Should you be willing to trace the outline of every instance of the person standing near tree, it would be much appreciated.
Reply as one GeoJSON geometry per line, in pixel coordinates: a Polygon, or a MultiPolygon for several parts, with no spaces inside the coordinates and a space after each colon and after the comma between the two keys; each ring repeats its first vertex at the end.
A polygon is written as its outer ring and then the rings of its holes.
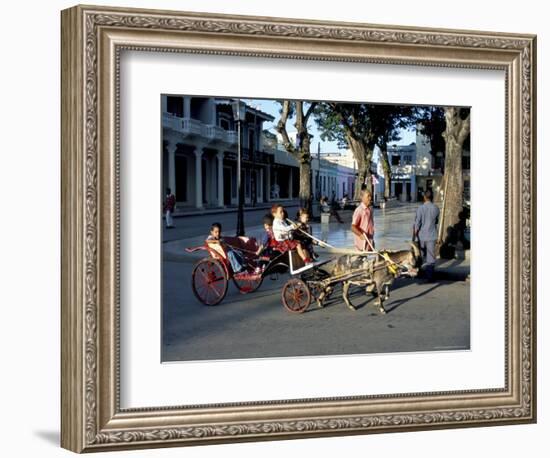
{"type": "Polygon", "coordinates": [[[422,267],[428,281],[432,281],[435,268],[435,248],[437,237],[437,227],[440,211],[438,207],[433,202],[433,192],[429,189],[424,192],[423,203],[417,210],[413,230],[413,242],[418,239],[424,262],[422,267]]]}
{"type": "Polygon", "coordinates": [[[176,227],[173,224],[173,214],[175,209],[176,203],[176,199],[170,188],[166,188],[166,194],[164,207],[166,228],[168,229],[176,227]]]}
{"type": "Polygon", "coordinates": [[[374,249],[374,219],[372,203],[372,193],[367,189],[362,187],[361,194],[361,202],[354,211],[352,219],[351,229],[354,235],[355,245],[358,250],[367,251],[374,249]]]}

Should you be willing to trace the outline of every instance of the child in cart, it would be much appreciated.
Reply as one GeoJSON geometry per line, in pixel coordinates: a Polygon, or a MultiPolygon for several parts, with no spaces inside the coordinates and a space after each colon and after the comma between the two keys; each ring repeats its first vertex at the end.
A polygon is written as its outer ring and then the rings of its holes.
{"type": "Polygon", "coordinates": [[[307,251],[310,258],[315,259],[319,256],[314,252],[313,244],[316,244],[312,238],[307,236],[306,234],[312,235],[312,229],[309,223],[310,219],[310,214],[307,209],[302,207],[298,210],[297,215],[297,221],[298,219],[297,228],[298,230],[295,235],[295,239],[298,240],[307,251]]]}
{"type": "MultiPolygon", "coordinates": [[[[243,264],[244,264],[242,255],[239,252],[224,244],[224,249],[232,269],[234,273],[238,273],[243,271],[243,264]]],[[[222,227],[220,223],[212,223],[209,235],[206,240],[210,243],[223,243],[222,234],[222,227]]]]}
{"type": "Polygon", "coordinates": [[[264,228],[264,232],[260,240],[260,244],[256,253],[257,256],[261,256],[263,258],[269,258],[271,256],[273,247],[275,242],[273,232],[273,223],[274,219],[272,215],[269,214],[264,216],[262,221],[264,228]]]}
{"type": "Polygon", "coordinates": [[[292,239],[292,234],[296,227],[286,222],[284,206],[276,204],[272,207],[273,223],[273,233],[276,243],[275,247],[279,250],[284,252],[288,250],[296,250],[296,251],[304,263],[307,268],[313,263],[307,251],[300,242],[292,239]]]}

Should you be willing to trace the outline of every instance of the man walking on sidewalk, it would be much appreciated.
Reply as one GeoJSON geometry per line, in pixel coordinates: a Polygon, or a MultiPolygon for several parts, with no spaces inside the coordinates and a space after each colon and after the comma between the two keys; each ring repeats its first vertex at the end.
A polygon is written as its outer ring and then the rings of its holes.
{"type": "Polygon", "coordinates": [[[166,229],[174,228],[173,221],[173,215],[175,208],[176,203],[176,199],[170,188],[167,188],[166,191],[165,205],[164,205],[166,229]]]}
{"type": "Polygon", "coordinates": [[[413,230],[413,241],[418,239],[423,256],[424,262],[422,267],[428,281],[432,281],[435,267],[435,246],[437,238],[437,226],[440,212],[438,207],[433,202],[433,195],[430,189],[425,191],[423,198],[424,202],[417,210],[413,230]]]}

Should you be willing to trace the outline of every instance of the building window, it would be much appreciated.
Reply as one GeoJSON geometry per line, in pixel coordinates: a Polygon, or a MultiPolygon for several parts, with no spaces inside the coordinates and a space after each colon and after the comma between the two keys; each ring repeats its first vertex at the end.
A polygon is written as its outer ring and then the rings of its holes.
{"type": "Polygon", "coordinates": [[[231,128],[230,120],[226,117],[224,116],[220,116],[219,122],[219,126],[223,129],[226,130],[230,130],[231,128]]]}
{"type": "Polygon", "coordinates": [[[404,155],[403,160],[404,158],[404,164],[407,165],[411,165],[412,163],[412,155],[404,155]]]}
{"type": "Polygon", "coordinates": [[[245,197],[250,198],[251,190],[250,182],[251,178],[251,174],[249,169],[245,169],[244,172],[245,172],[244,176],[245,184],[245,197]]]}
{"type": "Polygon", "coordinates": [[[255,143],[255,130],[249,127],[248,130],[248,145],[247,145],[251,153],[256,150],[255,143]]]}
{"type": "Polygon", "coordinates": [[[400,164],[400,156],[398,155],[392,155],[391,158],[391,165],[394,166],[399,166],[400,164]]]}
{"type": "Polygon", "coordinates": [[[462,156],[462,166],[463,170],[469,170],[470,168],[470,156],[462,156]]]}
{"type": "Polygon", "coordinates": [[[290,196],[290,197],[294,198],[299,196],[300,180],[300,178],[299,169],[294,167],[292,169],[294,173],[291,173],[292,185],[292,194],[294,195],[290,196]]]}
{"type": "Polygon", "coordinates": [[[167,96],[167,112],[172,114],[178,117],[183,118],[183,98],[181,97],[167,96]]]}
{"type": "Polygon", "coordinates": [[[211,116],[210,118],[211,113],[208,109],[207,104],[208,106],[208,98],[200,97],[191,97],[190,100],[190,116],[192,119],[199,120],[203,122],[211,123],[211,116]]]}

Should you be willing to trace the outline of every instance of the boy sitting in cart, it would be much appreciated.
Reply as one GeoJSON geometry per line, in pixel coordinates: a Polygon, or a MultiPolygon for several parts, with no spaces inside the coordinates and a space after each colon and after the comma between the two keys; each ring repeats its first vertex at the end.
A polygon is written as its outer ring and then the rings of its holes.
{"type": "Polygon", "coordinates": [[[273,224],[273,233],[275,241],[276,241],[275,248],[281,252],[285,252],[289,250],[296,250],[296,251],[306,267],[308,267],[313,263],[307,251],[299,241],[292,239],[292,233],[297,227],[286,222],[284,206],[277,204],[272,206],[273,224]]]}
{"type": "Polygon", "coordinates": [[[307,209],[302,207],[298,210],[297,215],[297,221],[298,219],[297,228],[298,230],[295,234],[294,238],[302,244],[302,245],[307,251],[311,259],[316,259],[318,256],[314,251],[313,245],[317,243],[310,237],[306,234],[312,235],[312,229],[309,223],[310,219],[310,214],[307,209]]]}
{"type": "Polygon", "coordinates": [[[231,265],[231,267],[234,273],[238,273],[243,271],[243,264],[244,264],[242,255],[238,251],[233,249],[229,246],[223,243],[222,234],[222,228],[221,224],[216,222],[211,225],[210,231],[209,235],[206,240],[210,243],[218,243],[223,244],[223,246],[228,259],[231,265]]]}

